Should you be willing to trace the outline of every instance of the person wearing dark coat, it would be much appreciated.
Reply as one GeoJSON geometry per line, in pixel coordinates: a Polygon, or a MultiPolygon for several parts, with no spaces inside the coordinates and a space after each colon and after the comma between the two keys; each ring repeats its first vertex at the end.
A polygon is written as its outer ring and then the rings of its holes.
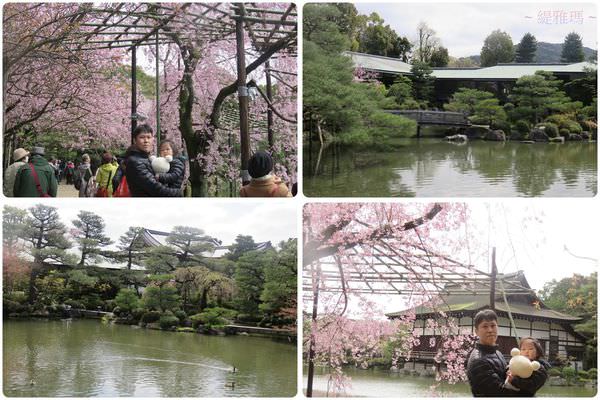
{"type": "Polygon", "coordinates": [[[536,392],[542,388],[548,378],[548,372],[552,366],[542,358],[544,353],[541,345],[538,340],[532,337],[524,337],[521,338],[519,347],[521,354],[526,357],[531,361],[538,361],[540,364],[540,368],[533,371],[531,376],[527,378],[523,378],[516,376],[512,378],[511,383],[509,387],[517,391],[516,396],[523,397],[535,397],[536,392]]]}
{"type": "Polygon", "coordinates": [[[512,376],[507,381],[507,364],[496,343],[498,329],[496,313],[492,310],[482,310],[477,313],[474,320],[475,328],[475,332],[480,339],[470,354],[467,363],[467,375],[473,396],[478,397],[516,397],[518,392],[510,389],[507,385],[511,383],[512,376]]]}
{"type": "Polygon", "coordinates": [[[31,158],[29,162],[20,167],[16,175],[13,190],[15,197],[56,197],[58,186],[55,174],[55,170],[44,157],[45,149],[39,146],[34,146],[31,151],[31,158]],[[37,175],[37,183],[34,175],[37,175]]]}
{"type": "Polygon", "coordinates": [[[144,124],[139,126],[133,132],[134,144],[130,150],[126,163],[125,174],[129,188],[132,197],[182,197],[182,189],[171,188],[159,182],[156,178],[149,159],[149,156],[154,147],[154,136],[152,128],[148,125],[144,124]]]}
{"type": "Polygon", "coordinates": [[[163,157],[171,156],[172,160],[170,163],[170,167],[168,172],[162,174],[158,174],[157,177],[158,181],[166,185],[171,188],[182,188],[185,174],[185,167],[184,162],[180,156],[178,150],[172,141],[167,139],[168,140],[163,140],[160,146],[160,156],[163,157]]]}

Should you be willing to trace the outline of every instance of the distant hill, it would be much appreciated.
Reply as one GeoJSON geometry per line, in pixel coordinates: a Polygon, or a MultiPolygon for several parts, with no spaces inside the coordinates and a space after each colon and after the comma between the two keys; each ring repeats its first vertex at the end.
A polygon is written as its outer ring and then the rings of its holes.
{"type": "MultiPolygon", "coordinates": [[[[561,56],[563,44],[561,43],[556,43],[538,42],[537,46],[536,57],[534,62],[539,63],[560,63],[561,56]]],[[[592,54],[593,56],[594,51],[592,48],[583,47],[586,62],[592,54]]],[[[474,55],[467,57],[474,61],[478,66],[480,63],[480,55],[474,55]]],[[[515,52],[517,46],[515,44],[515,52]]]]}

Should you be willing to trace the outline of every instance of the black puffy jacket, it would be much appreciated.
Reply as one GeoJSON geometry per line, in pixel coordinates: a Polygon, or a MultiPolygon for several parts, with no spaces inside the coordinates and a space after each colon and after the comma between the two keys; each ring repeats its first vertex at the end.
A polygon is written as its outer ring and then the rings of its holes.
{"type": "Polygon", "coordinates": [[[541,365],[537,371],[533,371],[532,375],[528,378],[514,377],[511,382],[512,385],[520,390],[515,394],[520,397],[534,397],[536,392],[544,385],[548,377],[548,372],[551,367],[545,360],[537,360],[541,365]]]}
{"type": "Polygon", "coordinates": [[[130,192],[132,197],[181,197],[182,193],[181,189],[170,188],[156,180],[148,155],[138,150],[132,150],[126,162],[126,177],[130,192]]]}
{"type": "Polygon", "coordinates": [[[477,343],[470,355],[467,364],[467,375],[472,393],[476,397],[514,397],[519,396],[518,392],[509,389],[505,387],[506,373],[507,364],[502,354],[498,349],[498,346],[490,346],[477,343]]]}
{"type": "Polygon", "coordinates": [[[170,168],[168,172],[163,174],[160,174],[158,178],[159,182],[166,184],[170,188],[181,188],[183,184],[184,177],[185,171],[185,166],[183,162],[180,158],[176,157],[170,162],[170,168]]]}

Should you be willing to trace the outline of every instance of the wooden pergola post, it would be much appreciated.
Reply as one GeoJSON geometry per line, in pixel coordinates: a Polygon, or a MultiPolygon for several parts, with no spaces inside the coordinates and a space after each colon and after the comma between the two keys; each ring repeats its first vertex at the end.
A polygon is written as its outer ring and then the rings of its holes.
{"type": "MultiPolygon", "coordinates": [[[[314,277],[314,270],[313,273],[313,277],[316,281],[314,282],[313,291],[313,306],[311,320],[311,330],[309,342],[308,367],[307,376],[307,384],[306,397],[312,397],[313,389],[314,371],[315,345],[314,328],[317,321],[318,310],[319,292],[319,287],[320,283],[319,276],[314,277]]],[[[320,275],[320,267],[318,272],[320,275]]]]}
{"type": "Polygon", "coordinates": [[[157,148],[156,150],[158,155],[161,141],[160,113],[160,86],[159,57],[159,29],[156,32],[156,53],[155,57],[156,75],[155,85],[156,89],[156,116],[157,148]]]}
{"type": "Polygon", "coordinates": [[[243,10],[237,7],[234,13],[240,17],[236,19],[236,33],[237,55],[237,83],[239,104],[240,122],[241,163],[241,170],[242,184],[244,185],[250,182],[251,178],[248,172],[248,163],[250,156],[249,131],[248,114],[249,95],[246,83],[246,73],[244,31],[243,10]]]}
{"type": "MultiPolygon", "coordinates": [[[[267,124],[268,142],[269,148],[272,152],[274,145],[273,122],[273,115],[272,106],[267,107],[267,124]]],[[[271,80],[270,63],[268,59],[265,63],[266,79],[266,95],[271,106],[273,103],[272,82],[271,80]]]]}
{"type": "Polygon", "coordinates": [[[490,309],[494,310],[495,312],[495,295],[496,295],[495,291],[497,271],[496,260],[496,249],[494,246],[492,249],[492,264],[491,266],[492,268],[490,280],[490,309]]]}
{"type": "Polygon", "coordinates": [[[136,100],[137,94],[137,75],[136,70],[137,66],[136,53],[137,46],[133,46],[131,49],[132,56],[131,71],[131,142],[133,145],[133,133],[137,126],[137,104],[136,100]]]}

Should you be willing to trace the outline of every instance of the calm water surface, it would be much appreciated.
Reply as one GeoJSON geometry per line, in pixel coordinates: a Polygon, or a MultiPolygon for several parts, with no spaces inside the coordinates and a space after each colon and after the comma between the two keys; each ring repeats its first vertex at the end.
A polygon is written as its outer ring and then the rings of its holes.
{"type": "Polygon", "coordinates": [[[420,139],[400,139],[395,142],[399,147],[388,151],[374,151],[358,148],[338,148],[332,145],[323,151],[319,167],[315,175],[315,168],[318,155],[318,145],[313,144],[312,154],[305,147],[304,168],[304,192],[306,196],[323,197],[416,197],[506,197],[530,197],[535,196],[564,197],[591,197],[597,193],[597,143],[569,142],[564,144],[504,142],[473,141],[463,144],[449,143],[442,139],[424,138],[420,139]]]}
{"type": "MultiPolygon", "coordinates": [[[[351,368],[344,371],[350,378],[350,388],[347,393],[348,396],[359,397],[393,397],[397,398],[412,397],[427,397],[431,395],[430,388],[435,382],[433,378],[415,377],[379,370],[360,370],[351,368]]],[[[594,397],[596,393],[596,388],[544,386],[535,397],[594,397]]],[[[442,384],[436,392],[446,397],[472,397],[468,383],[461,383],[454,385],[442,384]]],[[[324,397],[327,391],[327,379],[325,375],[315,375],[313,385],[314,397],[324,397]]],[[[306,375],[303,379],[304,391],[306,387],[306,375]]],[[[321,369],[320,373],[324,373],[321,369]]]]}
{"type": "Polygon", "coordinates": [[[5,395],[13,397],[89,397],[93,396],[114,397],[120,396],[171,397],[277,396],[287,397],[296,395],[296,346],[263,338],[240,336],[221,337],[148,330],[121,325],[108,325],[95,321],[78,320],[74,321],[3,321],[3,386],[5,395]],[[232,365],[238,369],[237,373],[231,373],[232,365]]]}

